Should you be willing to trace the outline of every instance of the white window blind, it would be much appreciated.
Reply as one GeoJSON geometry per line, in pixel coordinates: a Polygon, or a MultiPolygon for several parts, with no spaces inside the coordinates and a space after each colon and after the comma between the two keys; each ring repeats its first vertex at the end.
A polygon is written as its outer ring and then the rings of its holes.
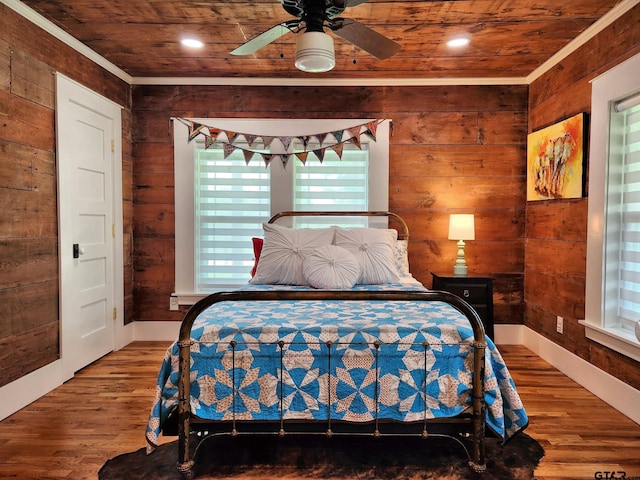
{"type": "MultiPolygon", "coordinates": [[[[333,151],[327,151],[322,164],[318,162],[307,162],[306,166],[299,162],[294,163],[293,180],[294,184],[293,201],[295,211],[368,211],[369,187],[369,150],[367,144],[363,144],[360,149],[353,145],[345,145],[341,158],[333,151]]],[[[366,217],[356,217],[352,218],[344,217],[337,218],[325,217],[294,217],[294,225],[299,228],[306,228],[323,225],[358,226],[366,226],[366,217]]]]}
{"type": "Polygon", "coordinates": [[[256,161],[246,165],[241,150],[237,150],[225,159],[222,148],[213,148],[205,149],[201,142],[196,148],[196,206],[195,210],[196,242],[196,288],[199,293],[247,283],[253,263],[253,252],[251,238],[262,235],[262,223],[270,214],[270,170],[256,161]]]}
{"type": "Polygon", "coordinates": [[[618,315],[622,327],[633,330],[636,321],[640,320],[640,104],[621,113],[624,117],[622,139],[622,180],[620,246],[620,253],[618,315]]]}

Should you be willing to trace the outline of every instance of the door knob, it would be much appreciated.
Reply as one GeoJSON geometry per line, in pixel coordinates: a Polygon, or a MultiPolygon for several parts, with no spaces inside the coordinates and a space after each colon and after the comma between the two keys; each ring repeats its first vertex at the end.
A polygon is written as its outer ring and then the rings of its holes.
{"type": "Polygon", "coordinates": [[[74,259],[79,258],[79,256],[84,254],[85,253],[85,249],[79,246],[79,244],[73,244],[73,257],[74,259]]]}

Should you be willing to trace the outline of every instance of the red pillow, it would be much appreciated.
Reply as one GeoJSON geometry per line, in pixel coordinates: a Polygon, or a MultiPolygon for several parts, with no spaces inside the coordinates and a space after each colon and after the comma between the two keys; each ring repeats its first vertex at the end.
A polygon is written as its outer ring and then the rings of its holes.
{"type": "Polygon", "coordinates": [[[253,277],[255,275],[257,268],[264,241],[262,238],[253,237],[252,240],[254,255],[254,265],[251,271],[251,276],[253,277]]]}

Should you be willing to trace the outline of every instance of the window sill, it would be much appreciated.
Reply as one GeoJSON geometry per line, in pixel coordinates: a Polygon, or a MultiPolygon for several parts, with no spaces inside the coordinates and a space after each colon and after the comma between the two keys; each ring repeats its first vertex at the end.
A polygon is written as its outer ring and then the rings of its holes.
{"type": "Polygon", "coordinates": [[[618,329],[608,328],[604,328],[599,325],[591,323],[586,320],[580,320],[579,323],[585,327],[585,336],[590,339],[628,357],[640,362],[640,343],[633,334],[618,329]]]}

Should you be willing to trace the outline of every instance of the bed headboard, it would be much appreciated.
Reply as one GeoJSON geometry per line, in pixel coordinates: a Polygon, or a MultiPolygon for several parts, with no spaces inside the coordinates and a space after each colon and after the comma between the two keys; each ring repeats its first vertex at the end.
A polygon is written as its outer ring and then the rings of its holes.
{"type": "MultiPolygon", "coordinates": [[[[409,240],[409,233],[407,224],[400,216],[394,213],[386,211],[367,211],[349,212],[327,211],[284,211],[276,214],[269,219],[267,223],[275,223],[279,218],[298,216],[349,216],[386,217],[396,223],[397,223],[398,235],[399,240],[409,240]]],[[[392,226],[390,223],[390,229],[392,226]]]]}

